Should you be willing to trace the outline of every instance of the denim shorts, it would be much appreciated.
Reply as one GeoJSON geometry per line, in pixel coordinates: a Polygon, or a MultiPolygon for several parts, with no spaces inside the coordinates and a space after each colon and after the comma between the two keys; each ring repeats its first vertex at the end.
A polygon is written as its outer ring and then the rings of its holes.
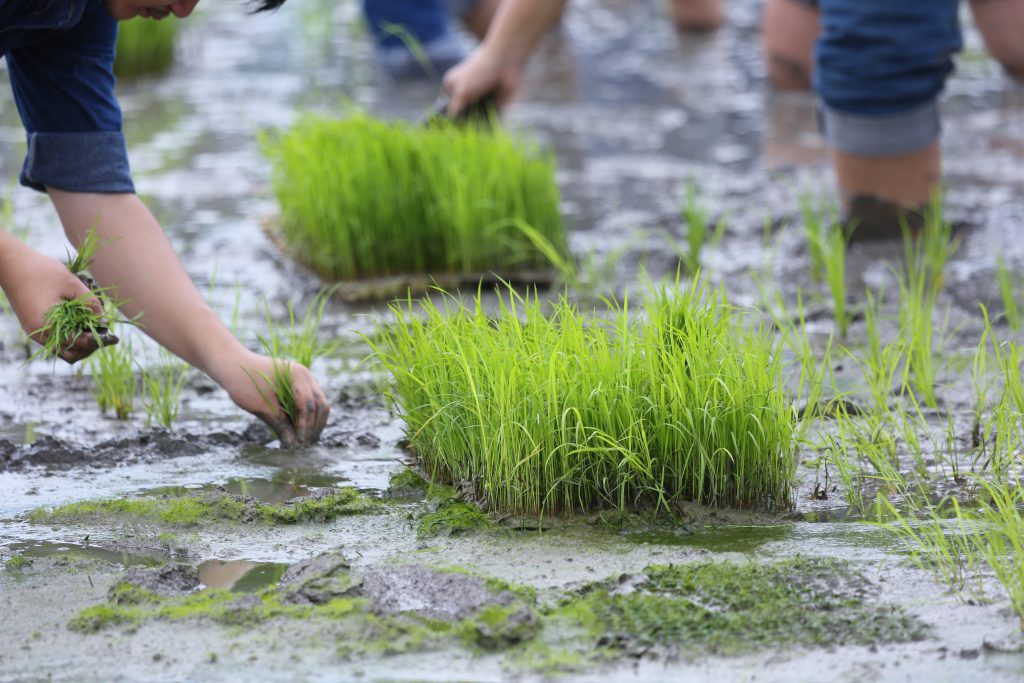
{"type": "Polygon", "coordinates": [[[862,156],[891,156],[907,154],[923,149],[937,139],[940,131],[937,98],[953,68],[952,56],[962,45],[957,13],[959,0],[820,0],[822,32],[815,50],[814,87],[821,100],[821,125],[830,144],[841,151],[862,156]]]}
{"type": "Polygon", "coordinates": [[[122,129],[121,111],[114,94],[113,60],[117,33],[117,23],[106,10],[101,0],[69,0],[37,3],[0,0],[0,54],[7,59],[9,75],[16,105],[27,134],[28,149],[20,177],[21,184],[40,190],[49,187],[74,192],[134,193],[122,129]]]}
{"type": "Polygon", "coordinates": [[[364,12],[378,45],[383,47],[400,46],[404,44],[403,38],[411,37],[421,44],[425,44],[449,34],[449,17],[459,18],[472,10],[480,0],[363,0],[364,12]],[[409,36],[396,35],[394,31],[388,28],[393,25],[401,26],[408,32],[409,36]]]}

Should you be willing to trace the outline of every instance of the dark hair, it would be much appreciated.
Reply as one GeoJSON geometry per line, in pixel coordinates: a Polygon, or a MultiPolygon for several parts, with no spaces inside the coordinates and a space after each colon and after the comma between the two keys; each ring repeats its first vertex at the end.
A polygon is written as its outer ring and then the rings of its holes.
{"type": "Polygon", "coordinates": [[[255,9],[252,11],[255,13],[266,11],[275,11],[287,0],[254,0],[255,9]]]}

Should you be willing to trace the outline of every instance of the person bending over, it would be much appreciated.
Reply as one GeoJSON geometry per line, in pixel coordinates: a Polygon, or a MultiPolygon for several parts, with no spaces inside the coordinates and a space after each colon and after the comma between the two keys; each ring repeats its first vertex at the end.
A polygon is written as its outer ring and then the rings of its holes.
{"type": "MultiPolygon", "coordinates": [[[[215,380],[239,407],[259,417],[275,430],[285,447],[316,442],[330,412],[325,395],[308,370],[294,363],[289,365],[298,411],[292,423],[284,415],[265,379],[274,375],[274,360],[246,349],[226,328],[193,284],[155,218],[135,194],[122,133],[122,114],[114,93],[113,63],[118,21],[138,16],[159,20],[173,14],[181,19],[191,14],[198,0],[0,0],[0,53],[6,60],[15,101],[27,134],[28,149],[20,175],[21,184],[48,194],[70,241],[78,248],[89,231],[94,228],[99,243],[90,270],[100,287],[110,292],[128,318],[138,316],[141,328],[156,341],[215,380]]],[[[63,300],[89,295],[89,291],[64,265],[18,241],[0,227],[0,284],[23,328],[30,335],[43,328],[46,311],[63,300]]],[[[98,347],[99,341],[87,334],[68,342],[61,358],[71,363],[83,359],[98,347]]],[[[257,11],[275,9],[285,0],[260,0],[257,11]]]]}

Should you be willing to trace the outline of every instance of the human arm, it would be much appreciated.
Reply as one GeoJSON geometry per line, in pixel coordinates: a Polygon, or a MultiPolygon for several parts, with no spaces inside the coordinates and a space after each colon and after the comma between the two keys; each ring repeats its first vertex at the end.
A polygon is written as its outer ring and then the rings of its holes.
{"type": "Polygon", "coordinates": [[[121,310],[128,317],[138,316],[141,329],[164,347],[208,375],[225,389],[238,406],[262,419],[276,431],[284,446],[309,444],[317,440],[327,420],[329,407],[326,397],[308,369],[296,364],[289,364],[296,401],[296,416],[293,425],[284,415],[268,382],[274,373],[274,360],[248,350],[235,338],[205,301],[186,272],[158,222],[136,195],[129,193],[98,193],[66,192],[48,186],[48,192],[71,242],[78,246],[91,227],[96,231],[98,245],[89,270],[101,287],[109,288],[112,299],[122,302],[121,310]]]}
{"type": "Polygon", "coordinates": [[[502,4],[484,41],[472,55],[447,73],[444,78],[444,86],[451,98],[448,110],[449,115],[456,115],[466,107],[491,94],[496,94],[499,107],[504,107],[517,89],[525,66],[544,33],[557,22],[568,0],[508,0],[502,4]]]}
{"type": "MultiPolygon", "coordinates": [[[[47,339],[43,331],[46,312],[63,300],[70,300],[85,296],[87,304],[98,314],[102,313],[101,305],[95,297],[91,297],[88,288],[60,262],[36,251],[5,232],[0,231],[0,286],[3,290],[24,331],[35,341],[42,343],[47,339]]],[[[72,364],[87,357],[102,345],[116,343],[116,338],[109,336],[98,339],[87,332],[74,339],[67,340],[59,357],[72,364]]]]}

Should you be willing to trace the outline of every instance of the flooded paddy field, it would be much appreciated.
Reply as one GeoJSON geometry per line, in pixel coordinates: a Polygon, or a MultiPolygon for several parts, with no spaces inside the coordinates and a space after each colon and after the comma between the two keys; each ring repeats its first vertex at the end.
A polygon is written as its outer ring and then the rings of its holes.
{"type": "MultiPolygon", "coordinates": [[[[333,405],[320,445],[303,450],[281,451],[265,426],[238,411],[210,379],[188,374],[179,418],[170,429],[147,427],[141,411],[125,422],[102,416],[80,369],[32,361],[12,314],[0,322],[0,681],[241,681],[246,680],[495,681],[511,680],[1018,681],[1024,678],[1022,623],[991,574],[982,591],[958,595],[912,562],[907,540],[877,524],[872,510],[850,505],[845,482],[810,439],[800,451],[792,509],[751,512],[680,505],[669,517],[604,513],[572,519],[484,515],[454,489],[430,487],[411,472],[405,427],[382,398],[386,376],[364,361],[375,326],[389,317],[386,305],[329,303],[320,334],[341,342],[336,352],[313,365],[333,405]]],[[[763,79],[756,2],[729,2],[729,24],[713,36],[679,36],[657,1],[578,0],[539,51],[507,122],[554,149],[572,253],[589,267],[574,294],[581,302],[642,289],[641,274],[675,276],[687,184],[727,228],[702,256],[705,277],[725,287],[732,301],[793,319],[800,295],[809,345],[822,352],[835,330],[826,287],[812,280],[799,197],[833,191],[810,95],[770,93],[763,79]]],[[[287,300],[305,304],[323,284],[282,256],[261,227],[278,212],[258,132],[288,125],[305,109],[340,114],[346,98],[380,115],[417,119],[436,96],[436,86],[388,84],[376,72],[355,4],[312,2],[249,18],[240,7],[212,4],[183,26],[178,61],[167,75],[119,85],[136,187],[165,227],[195,281],[245,340],[255,343],[267,312],[283,317],[287,300]]],[[[904,436],[890,436],[899,468],[946,473],[955,461],[969,471],[975,394],[970,355],[986,328],[978,303],[986,305],[1000,337],[1020,341],[1003,318],[996,255],[1015,273],[1024,266],[1024,89],[1001,74],[971,28],[943,103],[946,213],[963,240],[945,268],[935,325],[942,330],[936,407],[922,409],[923,456],[917,464],[904,436]]],[[[865,345],[864,290],[887,292],[883,335],[895,334],[902,248],[897,244],[851,246],[845,269],[853,320],[843,346],[865,345]]],[[[44,253],[64,256],[55,215],[44,198],[21,189],[13,194],[15,224],[44,253]]],[[[25,149],[12,99],[0,99],[0,171],[14,177],[25,149]]],[[[830,392],[858,385],[858,363],[834,351],[830,392]]],[[[937,495],[964,485],[961,477],[935,476],[937,495]]],[[[156,357],[152,345],[132,334],[138,356],[156,357]]],[[[852,392],[853,411],[867,399],[852,392]]]]}

